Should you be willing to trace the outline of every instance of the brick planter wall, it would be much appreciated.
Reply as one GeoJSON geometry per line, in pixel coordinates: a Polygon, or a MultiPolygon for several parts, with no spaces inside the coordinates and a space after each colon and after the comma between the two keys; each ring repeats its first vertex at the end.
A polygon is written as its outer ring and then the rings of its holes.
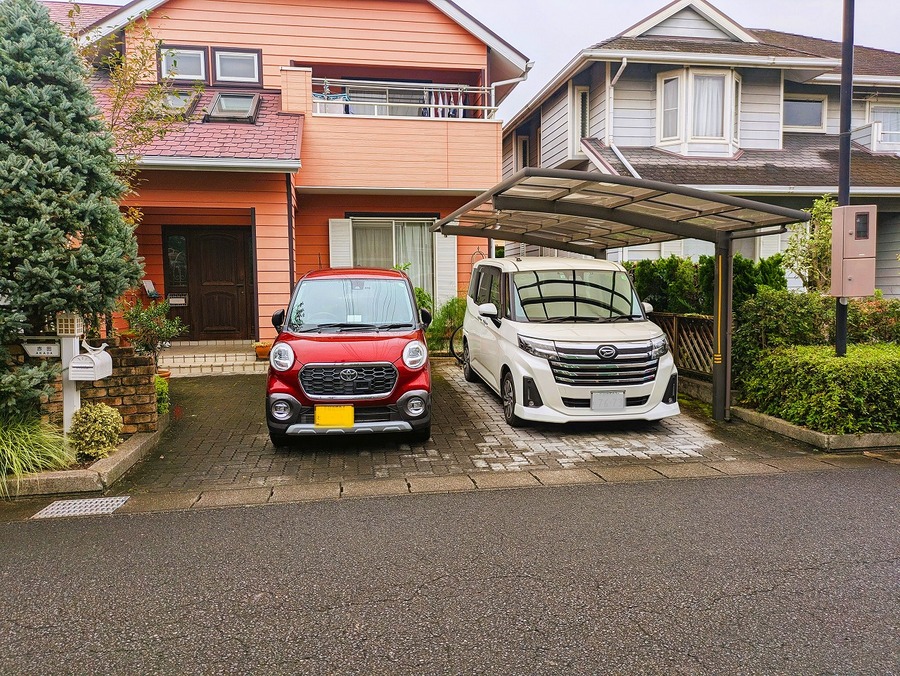
{"type": "Polygon", "coordinates": [[[94,403],[104,403],[118,410],[123,418],[123,437],[139,432],[152,432],[158,429],[158,416],[156,408],[155,369],[151,356],[136,355],[132,347],[118,347],[107,349],[113,360],[113,375],[101,381],[83,383],[81,390],[82,405],[94,403]]]}

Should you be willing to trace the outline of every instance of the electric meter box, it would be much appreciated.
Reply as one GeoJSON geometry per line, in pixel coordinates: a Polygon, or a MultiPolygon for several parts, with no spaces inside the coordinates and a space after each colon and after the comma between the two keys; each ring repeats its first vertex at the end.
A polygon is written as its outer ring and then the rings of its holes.
{"type": "Polygon", "coordinates": [[[876,242],[876,231],[877,209],[875,205],[852,205],[836,207],[832,212],[832,278],[831,295],[837,297],[867,297],[875,294],[876,242]]]}
{"type": "Polygon", "coordinates": [[[112,375],[113,365],[111,356],[102,349],[92,349],[88,352],[74,356],[69,365],[69,380],[76,381],[92,381],[101,380],[112,375]]]}

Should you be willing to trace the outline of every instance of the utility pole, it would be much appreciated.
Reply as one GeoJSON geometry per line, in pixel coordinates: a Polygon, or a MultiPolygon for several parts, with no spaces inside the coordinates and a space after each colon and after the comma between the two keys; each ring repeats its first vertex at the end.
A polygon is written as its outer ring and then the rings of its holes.
{"type": "MultiPolygon", "coordinates": [[[[840,110],[839,163],[838,206],[849,206],[850,196],[851,141],[850,127],[851,123],[853,80],[853,56],[855,0],[844,0],[843,13],[843,34],[841,68],[840,110]]],[[[836,300],[836,320],[835,341],[836,355],[842,357],[846,355],[848,338],[848,298],[839,296],[836,300]]]]}

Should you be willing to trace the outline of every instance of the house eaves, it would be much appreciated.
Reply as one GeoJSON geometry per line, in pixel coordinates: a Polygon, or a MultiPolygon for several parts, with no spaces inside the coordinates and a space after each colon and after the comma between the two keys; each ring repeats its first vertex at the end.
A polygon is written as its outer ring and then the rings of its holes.
{"type": "Polygon", "coordinates": [[[719,10],[703,0],[675,0],[620,34],[621,37],[638,37],[683,10],[690,8],[702,16],[713,25],[723,31],[746,43],[757,43],[756,37],[719,10]]]}
{"type": "Polygon", "coordinates": [[[137,163],[141,169],[201,171],[233,171],[259,173],[295,173],[301,169],[301,161],[286,159],[260,159],[219,157],[211,158],[160,156],[150,156],[146,155],[138,158],[137,163]]]}
{"type": "MultiPolygon", "coordinates": [[[[779,196],[818,196],[838,193],[838,185],[805,186],[765,185],[691,184],[690,187],[720,193],[736,195],[779,196]]],[[[851,197],[895,197],[900,195],[900,186],[889,187],[881,186],[851,186],[851,197]]]]}
{"type": "MultiPolygon", "coordinates": [[[[882,76],[859,74],[854,74],[853,79],[853,84],[860,86],[872,86],[877,87],[881,86],[888,87],[900,87],[900,76],[882,76]]],[[[827,73],[814,78],[811,82],[832,85],[839,85],[841,81],[841,77],[840,73],[827,73]]]]}

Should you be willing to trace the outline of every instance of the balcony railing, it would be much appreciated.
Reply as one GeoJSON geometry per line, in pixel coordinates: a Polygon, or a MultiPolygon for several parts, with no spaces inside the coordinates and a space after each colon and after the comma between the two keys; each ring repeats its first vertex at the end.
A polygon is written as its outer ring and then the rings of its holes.
{"type": "Polygon", "coordinates": [[[494,88],[452,84],[435,84],[313,78],[313,112],[317,114],[460,119],[494,119],[496,112],[494,88]]]}

